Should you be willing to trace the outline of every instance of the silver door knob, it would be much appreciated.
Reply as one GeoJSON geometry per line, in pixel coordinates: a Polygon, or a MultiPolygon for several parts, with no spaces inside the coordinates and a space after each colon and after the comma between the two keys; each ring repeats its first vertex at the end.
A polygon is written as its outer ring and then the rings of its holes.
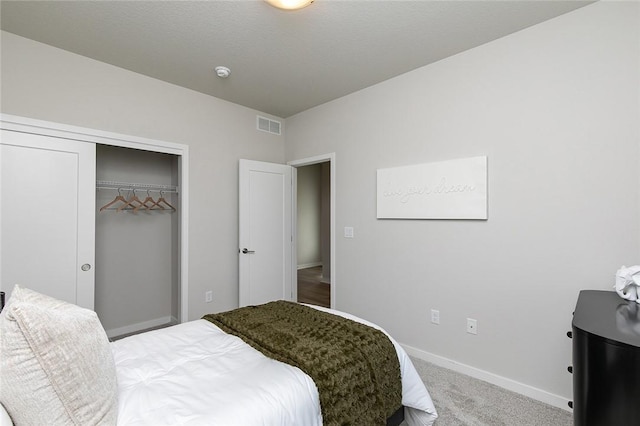
{"type": "Polygon", "coordinates": [[[256,252],[252,250],[250,250],[246,249],[248,248],[243,248],[242,251],[243,254],[252,254],[256,252]]]}
{"type": "Polygon", "coordinates": [[[87,272],[85,271],[89,271],[91,269],[91,265],[87,263],[81,266],[81,270],[87,272]]]}

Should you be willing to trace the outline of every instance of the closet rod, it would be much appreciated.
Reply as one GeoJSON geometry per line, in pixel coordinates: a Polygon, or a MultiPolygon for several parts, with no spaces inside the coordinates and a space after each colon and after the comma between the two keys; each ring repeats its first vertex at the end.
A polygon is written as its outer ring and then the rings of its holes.
{"type": "Polygon", "coordinates": [[[114,181],[109,181],[98,180],[96,183],[96,189],[113,189],[128,190],[139,189],[157,192],[161,191],[165,193],[178,193],[178,187],[174,185],[149,184],[141,183],[120,182],[114,181]]]}

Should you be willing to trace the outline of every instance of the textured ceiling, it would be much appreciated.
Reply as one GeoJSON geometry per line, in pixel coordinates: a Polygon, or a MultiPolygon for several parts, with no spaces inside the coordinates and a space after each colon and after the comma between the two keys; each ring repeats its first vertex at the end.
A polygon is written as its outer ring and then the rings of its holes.
{"type": "Polygon", "coordinates": [[[504,1],[375,1],[317,0],[307,8],[292,12],[280,11],[259,0],[230,1],[2,1],[0,11],[3,30],[146,75],[284,118],[339,97],[501,37],[591,3],[587,1],[504,1]],[[231,68],[231,76],[224,80],[217,78],[213,70],[218,64],[231,68]]]}

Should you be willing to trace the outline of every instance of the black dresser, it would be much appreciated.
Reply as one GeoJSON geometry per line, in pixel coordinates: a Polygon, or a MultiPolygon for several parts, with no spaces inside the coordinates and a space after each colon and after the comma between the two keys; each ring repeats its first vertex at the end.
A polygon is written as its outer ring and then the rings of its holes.
{"type": "Polygon", "coordinates": [[[572,323],[573,353],[573,393],[574,425],[579,426],[640,426],[640,305],[635,302],[626,301],[612,291],[585,290],[580,292],[572,323]]]}

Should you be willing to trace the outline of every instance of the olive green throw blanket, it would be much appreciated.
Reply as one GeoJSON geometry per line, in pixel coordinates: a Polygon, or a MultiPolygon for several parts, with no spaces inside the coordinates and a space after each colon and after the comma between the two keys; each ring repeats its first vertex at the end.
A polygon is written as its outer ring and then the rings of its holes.
{"type": "Polygon", "coordinates": [[[400,407],[402,398],[400,366],[394,346],[385,334],[376,329],[345,318],[291,302],[279,301],[257,306],[249,306],[218,314],[210,314],[203,317],[230,334],[237,336],[265,355],[299,368],[313,379],[318,389],[324,425],[386,425],[386,419],[400,407]]]}

